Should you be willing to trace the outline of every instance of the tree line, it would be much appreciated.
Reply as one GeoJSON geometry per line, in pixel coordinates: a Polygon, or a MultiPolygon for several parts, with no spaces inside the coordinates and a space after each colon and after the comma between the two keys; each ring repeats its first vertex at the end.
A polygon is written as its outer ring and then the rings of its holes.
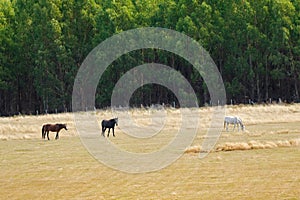
{"type": "MultiPolygon", "coordinates": [[[[288,102],[299,101],[300,71],[300,0],[155,0],[124,0],[120,1],[102,0],[1,0],[0,8],[0,115],[8,115],[19,113],[27,113],[62,112],[71,110],[73,85],[76,74],[83,61],[91,50],[103,41],[113,35],[129,29],[144,27],[163,27],[181,32],[196,40],[208,51],[221,73],[226,89],[228,104],[233,99],[235,103],[262,102],[271,99],[281,99],[288,102]]],[[[131,52],[120,57],[111,64],[100,80],[97,89],[95,106],[99,108],[110,106],[110,99],[114,86],[121,76],[133,67],[146,63],[154,62],[164,64],[180,71],[193,87],[197,95],[199,106],[209,102],[210,98],[204,81],[199,73],[185,60],[179,56],[159,49],[144,49],[131,52]]],[[[178,103],[176,97],[165,87],[154,84],[148,84],[135,91],[130,101],[130,105],[148,105],[158,103],[171,104],[178,103]]]]}

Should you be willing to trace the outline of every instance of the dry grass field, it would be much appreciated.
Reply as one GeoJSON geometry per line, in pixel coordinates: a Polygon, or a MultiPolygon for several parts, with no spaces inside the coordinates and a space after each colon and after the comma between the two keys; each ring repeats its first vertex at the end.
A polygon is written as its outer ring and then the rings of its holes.
{"type": "MultiPolygon", "coordinates": [[[[239,115],[243,120],[247,130],[243,132],[232,131],[232,126],[229,132],[223,131],[216,145],[211,153],[203,159],[197,158],[210,123],[211,108],[200,108],[199,112],[202,122],[192,145],[186,149],[186,153],[172,164],[160,171],[138,174],[131,174],[112,169],[94,159],[83,146],[77,133],[73,117],[70,113],[65,114],[34,116],[19,116],[0,119],[0,199],[300,199],[300,104],[288,105],[227,106],[226,115],[239,115]],[[43,123],[67,122],[69,131],[61,130],[59,141],[54,139],[55,133],[50,134],[50,141],[41,140],[41,127],[43,123]]],[[[180,126],[180,110],[167,109],[166,113],[167,117],[164,126],[160,133],[149,139],[140,139],[131,137],[125,134],[117,127],[115,131],[117,136],[108,139],[120,148],[132,152],[145,153],[155,151],[166,145],[180,126]]],[[[137,109],[129,112],[137,123],[147,125],[151,117],[152,111],[137,109]]],[[[96,114],[98,120],[111,117],[110,112],[98,110],[96,114]]],[[[119,125],[127,123],[120,119],[119,125]]]]}

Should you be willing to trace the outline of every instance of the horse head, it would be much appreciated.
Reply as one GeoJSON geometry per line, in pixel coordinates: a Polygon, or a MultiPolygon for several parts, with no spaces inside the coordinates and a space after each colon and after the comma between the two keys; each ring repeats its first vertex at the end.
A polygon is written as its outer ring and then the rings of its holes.
{"type": "Polygon", "coordinates": [[[118,125],[118,118],[114,118],[114,120],[116,124],[117,127],[118,125]]]}
{"type": "Polygon", "coordinates": [[[65,128],[63,129],[68,130],[66,126],[68,125],[66,124],[62,124],[62,128],[65,128]]]}
{"type": "Polygon", "coordinates": [[[241,126],[242,131],[246,130],[245,129],[245,127],[242,123],[241,126]]]}
{"type": "Polygon", "coordinates": [[[239,118],[237,118],[237,122],[240,124],[242,132],[243,130],[244,132],[245,127],[244,124],[243,124],[241,119],[239,118]]]}

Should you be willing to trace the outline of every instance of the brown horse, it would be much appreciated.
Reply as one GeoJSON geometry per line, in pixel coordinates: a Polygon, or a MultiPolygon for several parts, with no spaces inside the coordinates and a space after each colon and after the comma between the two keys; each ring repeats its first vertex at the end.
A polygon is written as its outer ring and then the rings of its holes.
{"type": "Polygon", "coordinates": [[[49,136],[49,131],[54,132],[56,132],[56,136],[55,139],[59,139],[59,131],[64,128],[66,130],[68,130],[66,126],[66,124],[45,124],[44,126],[43,124],[42,131],[42,138],[45,139],[45,135],[47,134],[48,141],[49,139],[50,141],[49,136]]]}

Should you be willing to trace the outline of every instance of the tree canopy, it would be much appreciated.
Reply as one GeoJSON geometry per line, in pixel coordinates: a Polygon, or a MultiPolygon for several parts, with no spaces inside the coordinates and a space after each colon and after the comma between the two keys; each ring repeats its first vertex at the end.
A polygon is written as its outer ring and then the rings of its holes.
{"type": "MultiPolygon", "coordinates": [[[[200,43],[210,54],[217,66],[222,76],[226,90],[228,102],[245,103],[249,101],[262,102],[271,99],[281,99],[288,102],[299,101],[300,71],[300,0],[191,0],[124,0],[120,1],[102,0],[39,0],[32,1],[22,0],[1,0],[0,8],[0,115],[10,115],[16,113],[35,113],[71,111],[71,106],[73,85],[76,74],[83,61],[90,51],[100,43],[113,35],[130,29],[141,27],[163,27],[181,32],[191,37],[200,43]]],[[[157,49],[141,49],[122,56],[113,62],[105,72],[100,81],[97,89],[95,106],[99,108],[110,106],[110,100],[113,87],[122,75],[132,68],[141,64],[154,62],[167,65],[181,72],[191,84],[197,94],[200,106],[208,103],[210,99],[205,83],[198,72],[185,60],[177,55],[157,49]]],[[[155,103],[173,104],[178,101],[171,91],[160,85],[153,84],[143,86],[135,92],[130,101],[131,105],[149,105],[155,103]]]]}

